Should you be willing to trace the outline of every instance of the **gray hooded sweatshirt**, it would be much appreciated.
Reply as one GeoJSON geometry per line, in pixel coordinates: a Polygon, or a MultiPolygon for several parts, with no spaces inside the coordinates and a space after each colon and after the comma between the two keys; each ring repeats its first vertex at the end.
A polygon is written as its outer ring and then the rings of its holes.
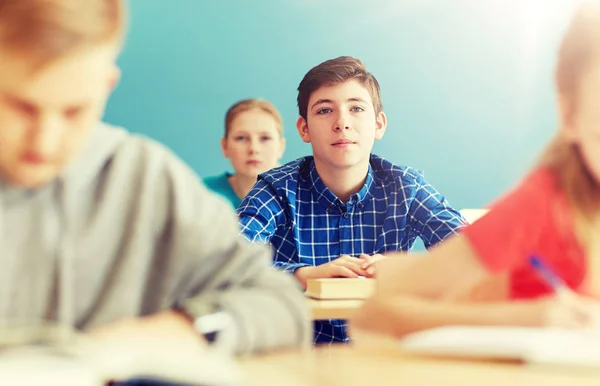
{"type": "Polygon", "coordinates": [[[219,339],[228,340],[232,352],[245,353],[271,348],[303,345],[310,341],[311,330],[305,300],[293,277],[271,269],[271,251],[267,247],[247,244],[238,234],[239,227],[234,213],[222,199],[208,192],[194,172],[164,147],[153,141],[101,123],[94,131],[87,146],[57,179],[40,188],[28,191],[0,181],[0,318],[11,320],[57,320],[82,330],[125,318],[146,315],[167,309],[177,303],[193,305],[196,309],[218,307],[230,314],[234,322],[219,335],[219,339]]]}

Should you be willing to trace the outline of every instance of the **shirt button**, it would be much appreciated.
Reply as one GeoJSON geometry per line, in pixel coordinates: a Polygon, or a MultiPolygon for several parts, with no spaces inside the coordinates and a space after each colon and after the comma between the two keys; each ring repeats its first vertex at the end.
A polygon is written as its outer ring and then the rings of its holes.
{"type": "Polygon", "coordinates": [[[344,219],[345,218],[348,218],[349,217],[349,213],[347,212],[343,214],[344,219]]]}

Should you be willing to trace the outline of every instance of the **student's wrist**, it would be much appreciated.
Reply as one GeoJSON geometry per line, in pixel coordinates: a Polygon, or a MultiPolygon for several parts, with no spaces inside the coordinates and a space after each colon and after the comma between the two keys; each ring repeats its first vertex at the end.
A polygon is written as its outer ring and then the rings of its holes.
{"type": "Polygon", "coordinates": [[[509,302],[499,307],[495,307],[493,313],[489,312],[490,320],[496,324],[505,325],[515,325],[527,327],[538,327],[543,325],[544,315],[546,314],[548,307],[548,298],[539,298],[534,300],[528,300],[513,302],[509,302]]]}
{"type": "Polygon", "coordinates": [[[294,275],[305,290],[306,288],[306,284],[307,280],[313,278],[314,275],[314,271],[316,267],[308,266],[303,266],[298,268],[294,271],[294,275]]]}
{"type": "Polygon", "coordinates": [[[529,313],[524,315],[528,315],[529,319],[524,321],[526,325],[538,327],[544,326],[546,318],[550,304],[551,299],[546,296],[534,300],[533,303],[529,309],[529,313]]]}

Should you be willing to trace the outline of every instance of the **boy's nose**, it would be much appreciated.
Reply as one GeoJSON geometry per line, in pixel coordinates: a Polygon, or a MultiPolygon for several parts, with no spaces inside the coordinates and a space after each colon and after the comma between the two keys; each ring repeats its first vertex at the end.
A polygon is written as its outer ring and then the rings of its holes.
{"type": "Polygon", "coordinates": [[[334,124],[334,129],[335,131],[339,131],[346,130],[350,128],[349,123],[348,116],[347,118],[346,114],[340,113],[337,118],[334,124]]]}
{"type": "Polygon", "coordinates": [[[30,147],[41,155],[52,156],[56,155],[60,150],[64,127],[61,121],[55,117],[41,117],[36,121],[35,125],[32,129],[32,134],[30,137],[30,147]]]}

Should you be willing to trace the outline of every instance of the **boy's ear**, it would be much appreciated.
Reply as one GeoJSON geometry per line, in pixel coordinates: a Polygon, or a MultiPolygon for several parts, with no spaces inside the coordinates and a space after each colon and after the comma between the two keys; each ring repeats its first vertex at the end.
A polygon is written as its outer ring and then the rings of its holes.
{"type": "Polygon", "coordinates": [[[225,137],[222,137],[221,140],[221,147],[223,154],[223,155],[225,158],[229,158],[228,152],[227,141],[225,137]]]}
{"type": "Polygon", "coordinates": [[[108,92],[111,93],[115,90],[121,78],[121,70],[116,64],[112,67],[108,81],[108,92]]]}
{"type": "Polygon", "coordinates": [[[378,140],[382,139],[386,130],[387,126],[387,118],[384,112],[380,112],[377,116],[376,118],[376,122],[375,139],[378,140]]]}
{"type": "Polygon", "coordinates": [[[310,137],[307,122],[301,115],[297,120],[296,125],[297,129],[300,136],[302,140],[306,143],[310,143],[310,137]]]}
{"type": "Polygon", "coordinates": [[[575,114],[573,110],[574,108],[574,103],[566,96],[560,93],[557,98],[557,105],[559,113],[561,135],[569,142],[573,142],[576,141],[576,132],[574,122],[574,118],[575,114]]]}

